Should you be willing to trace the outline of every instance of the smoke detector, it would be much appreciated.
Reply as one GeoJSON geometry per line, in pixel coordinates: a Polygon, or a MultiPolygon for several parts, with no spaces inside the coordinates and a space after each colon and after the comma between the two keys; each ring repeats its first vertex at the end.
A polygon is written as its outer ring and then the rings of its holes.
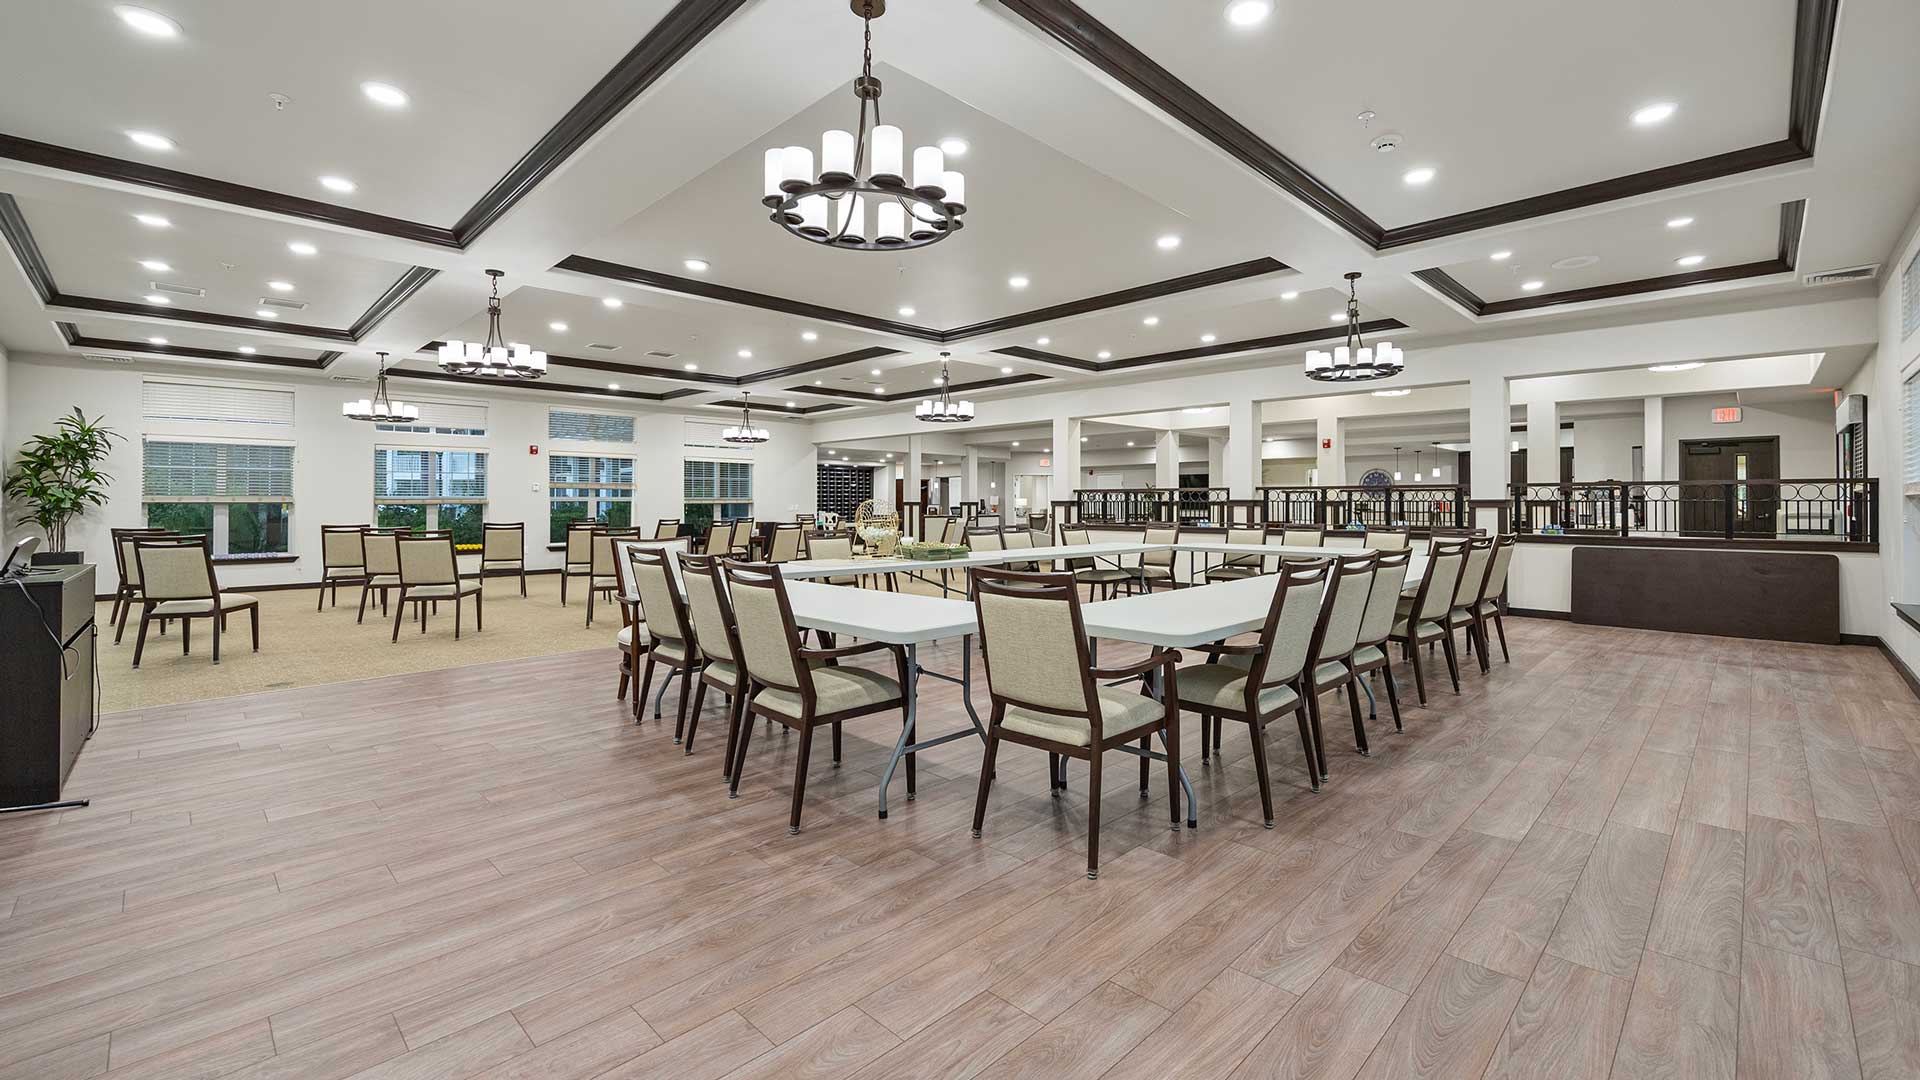
{"type": "Polygon", "coordinates": [[[1592,266],[1601,261],[1599,256],[1589,254],[1587,255],[1579,255],[1563,258],[1550,264],[1552,269],[1561,270],[1570,270],[1581,269],[1592,266]]]}
{"type": "Polygon", "coordinates": [[[1390,153],[1399,148],[1404,140],[1401,134],[1394,132],[1384,133],[1372,140],[1371,145],[1374,150],[1379,153],[1390,153]]]}

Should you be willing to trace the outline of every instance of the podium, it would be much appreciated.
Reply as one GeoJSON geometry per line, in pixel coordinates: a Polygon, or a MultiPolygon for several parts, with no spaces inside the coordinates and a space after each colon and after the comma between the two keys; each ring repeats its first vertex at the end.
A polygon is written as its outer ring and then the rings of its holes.
{"type": "Polygon", "coordinates": [[[0,685],[7,689],[0,697],[0,810],[33,808],[58,801],[65,781],[95,725],[95,567],[90,564],[37,567],[28,575],[0,580],[0,685]]]}

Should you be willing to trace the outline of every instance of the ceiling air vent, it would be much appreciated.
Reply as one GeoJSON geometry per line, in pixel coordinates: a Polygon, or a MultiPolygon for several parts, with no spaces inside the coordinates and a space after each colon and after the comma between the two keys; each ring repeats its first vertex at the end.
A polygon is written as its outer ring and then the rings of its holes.
{"type": "Polygon", "coordinates": [[[206,295],[204,289],[173,283],[154,281],[149,283],[151,291],[173,295],[197,298],[202,298],[206,295]]]}
{"type": "Polygon", "coordinates": [[[678,355],[676,352],[663,350],[650,350],[644,354],[651,358],[666,360],[675,359],[678,355]]]}
{"type": "Polygon", "coordinates": [[[593,343],[589,343],[584,347],[590,350],[605,352],[610,352],[617,351],[622,347],[617,344],[593,343]]]}
{"type": "Polygon", "coordinates": [[[304,311],[308,306],[307,302],[274,297],[260,297],[259,306],[268,308],[291,311],[304,311]]]}
{"type": "Polygon", "coordinates": [[[1879,269],[1878,263],[1811,273],[1803,276],[1803,284],[1810,287],[1839,284],[1849,282],[1874,279],[1879,269]]]}
{"type": "Polygon", "coordinates": [[[90,360],[119,365],[130,365],[134,361],[129,357],[117,356],[95,353],[83,353],[83,357],[90,360]]]}
{"type": "Polygon", "coordinates": [[[335,374],[328,377],[330,381],[342,383],[366,383],[370,381],[367,377],[361,376],[335,374]]]}

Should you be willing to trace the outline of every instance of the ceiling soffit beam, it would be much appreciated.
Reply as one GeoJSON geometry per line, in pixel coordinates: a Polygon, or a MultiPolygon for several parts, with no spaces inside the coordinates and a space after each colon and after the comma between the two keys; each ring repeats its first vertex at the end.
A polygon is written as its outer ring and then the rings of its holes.
{"type": "MultiPolygon", "coordinates": [[[[859,363],[900,354],[900,350],[875,346],[738,376],[624,364],[615,361],[553,354],[549,354],[549,364],[614,372],[631,376],[699,383],[732,388],[819,370],[859,363]]],[[[422,345],[420,352],[436,352],[444,343],[437,340],[422,345]]]]}
{"type": "Polygon", "coordinates": [[[994,0],[1074,53],[1378,252],[1812,158],[1830,66],[1840,0],[1798,0],[1786,139],[1402,226],[1386,228],[1070,0],[994,0]]]}
{"type": "MultiPolygon", "coordinates": [[[[835,387],[801,386],[786,389],[786,393],[819,395],[860,402],[892,402],[938,395],[938,389],[900,391],[888,394],[877,394],[835,387]]],[[[957,394],[1047,380],[1051,377],[1037,373],[1021,373],[1015,375],[955,384],[947,388],[949,392],[957,394]]]]}
{"type": "Polygon", "coordinates": [[[95,338],[82,335],[74,323],[62,321],[55,324],[68,346],[76,349],[121,353],[132,353],[161,357],[205,359],[278,367],[324,370],[342,355],[339,351],[326,351],[313,358],[289,357],[176,345],[158,345],[150,342],[95,338]]]}
{"type": "MultiPolygon", "coordinates": [[[[997,354],[1063,366],[1082,371],[1097,373],[1182,361],[1282,348],[1343,337],[1345,327],[1317,327],[1309,330],[1103,361],[1092,361],[1017,345],[993,351],[997,354]]],[[[1362,334],[1376,334],[1408,328],[1406,324],[1396,319],[1386,318],[1363,322],[1360,327],[1362,334]]]]}
{"type": "Polygon", "coordinates": [[[681,0],[451,227],[432,225],[0,133],[0,157],[276,215],[456,249],[468,248],[478,237],[735,12],[747,0],[681,0]]]}
{"type": "Polygon", "coordinates": [[[886,319],[723,285],[573,254],[559,263],[553,269],[669,292],[881,332],[936,344],[954,343],[1030,325],[1062,319],[1289,270],[1287,264],[1265,256],[1225,266],[944,330],[886,319]]]}
{"type": "Polygon", "coordinates": [[[657,393],[644,391],[622,390],[551,383],[542,380],[504,382],[500,380],[460,376],[436,370],[389,367],[386,372],[390,377],[455,383],[471,387],[484,387],[498,389],[521,389],[548,392],[658,402],[664,402],[701,393],[698,389],[682,388],[657,393]]]}
{"type": "Polygon", "coordinates": [[[1777,254],[1773,259],[1497,301],[1486,301],[1440,267],[1414,271],[1414,276],[1425,285],[1475,318],[1479,318],[1691,287],[1795,272],[1805,217],[1806,199],[1784,203],[1780,205],[1777,254]]]}

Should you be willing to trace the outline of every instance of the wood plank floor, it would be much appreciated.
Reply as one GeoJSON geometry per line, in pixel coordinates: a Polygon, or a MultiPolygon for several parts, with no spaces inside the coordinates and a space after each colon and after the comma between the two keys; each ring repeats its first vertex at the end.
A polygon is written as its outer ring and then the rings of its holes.
{"type": "MultiPolygon", "coordinates": [[[[875,820],[875,787],[895,726],[883,718],[850,725],[841,769],[816,748],[803,834],[785,832],[795,739],[761,731],[735,801],[719,780],[724,724],[712,702],[692,757],[671,742],[672,718],[635,727],[615,698],[611,651],[552,656],[109,715],[68,785],[89,809],[0,820],[0,1080],[129,1077],[929,1078],[1582,1077],[1909,1077],[1920,1072],[1920,706],[1877,652],[1668,635],[1509,619],[1513,663],[1465,672],[1458,697],[1430,674],[1432,706],[1370,722],[1371,758],[1354,753],[1344,705],[1328,697],[1332,784],[1312,795],[1292,736],[1272,734],[1278,828],[1264,830],[1244,729],[1205,767],[1191,721],[1184,756],[1201,801],[1198,831],[1168,829],[1163,771],[1141,801],[1129,757],[1106,773],[1101,879],[1083,876],[1086,774],[1051,798],[1041,754],[1006,748],[982,840],[968,834],[980,747],[967,740],[922,755],[917,802],[896,782],[891,820],[875,820]]],[[[925,731],[948,730],[960,715],[955,687],[923,681],[925,731]]],[[[956,669],[956,646],[925,650],[928,667],[956,669]]]]}

